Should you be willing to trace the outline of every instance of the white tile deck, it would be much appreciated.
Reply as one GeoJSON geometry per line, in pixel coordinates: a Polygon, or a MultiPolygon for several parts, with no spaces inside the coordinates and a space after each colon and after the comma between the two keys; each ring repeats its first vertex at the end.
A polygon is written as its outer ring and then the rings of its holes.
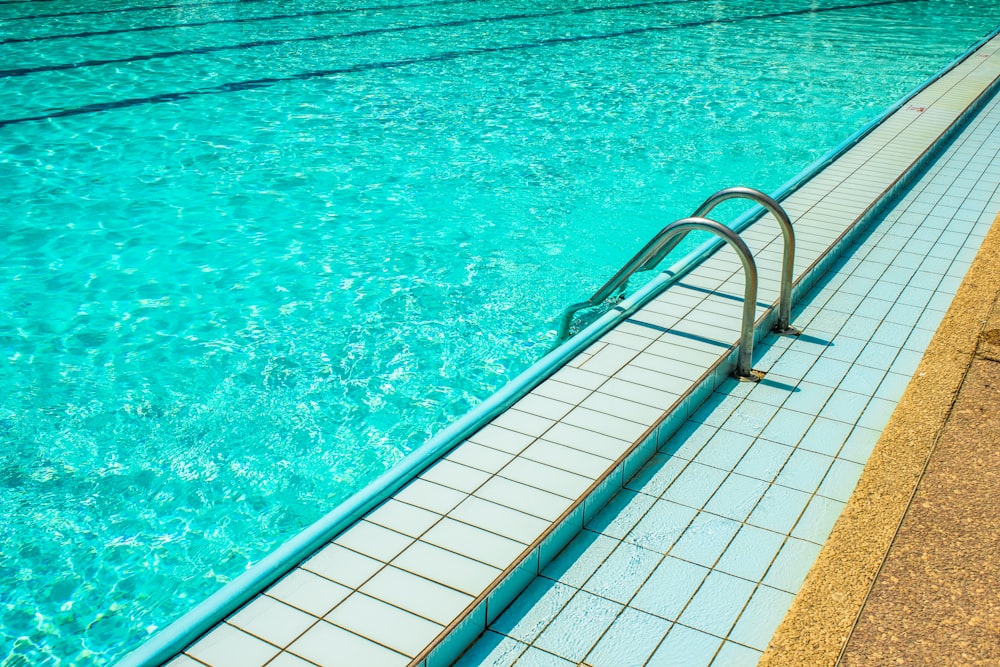
{"type": "MultiPolygon", "coordinates": [[[[993,206],[1000,169],[990,157],[969,158],[983,178],[944,168],[911,204],[920,224],[905,215],[893,220],[895,232],[876,230],[797,314],[797,324],[807,323],[807,337],[769,342],[754,358],[768,376],[759,386],[728,381],[732,343],[737,337],[743,280],[730,250],[724,249],[531,393],[361,521],[184,652],[173,664],[222,665],[449,665],[491,623],[493,628],[465,659],[466,664],[621,664],[669,663],[673,655],[730,665],[754,662],[843,503],[857,471],[921,352],[983,233],[974,216],[993,206]]],[[[1000,39],[995,39],[917,97],[783,203],[796,225],[799,292],[833,262],[830,245],[860,232],[874,199],[899,189],[898,179],[1000,73],[1000,39]]],[[[767,216],[743,235],[758,258],[762,304],[777,300],[781,236],[767,216]]]]}

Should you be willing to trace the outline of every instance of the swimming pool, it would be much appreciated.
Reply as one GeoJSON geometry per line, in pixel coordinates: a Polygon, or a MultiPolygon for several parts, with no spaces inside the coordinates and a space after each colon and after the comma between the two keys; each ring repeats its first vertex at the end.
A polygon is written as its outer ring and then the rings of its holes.
{"type": "Polygon", "coordinates": [[[772,190],[998,24],[1000,10],[989,3],[650,2],[613,7],[583,3],[439,1],[404,4],[209,2],[147,6],[50,1],[0,3],[1,174],[6,254],[0,268],[0,344],[4,351],[0,468],[5,526],[0,552],[0,630],[12,664],[98,663],[120,655],[355,490],[547,350],[561,307],[586,295],[665,222],[685,215],[711,191],[738,182],[772,190]]]}

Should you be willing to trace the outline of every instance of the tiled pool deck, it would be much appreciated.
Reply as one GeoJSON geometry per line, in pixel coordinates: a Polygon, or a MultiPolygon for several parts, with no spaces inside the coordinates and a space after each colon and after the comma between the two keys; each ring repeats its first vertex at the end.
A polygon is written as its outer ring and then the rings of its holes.
{"type": "MultiPolygon", "coordinates": [[[[1000,75],[999,37],[939,79],[782,203],[795,224],[799,338],[767,336],[755,355],[754,367],[768,374],[758,385],[728,379],[744,284],[738,262],[724,249],[588,350],[338,538],[172,661],[170,665],[450,665],[482,632],[487,631],[459,660],[463,665],[755,665],[826,538],[1000,205],[1000,110],[993,100],[897,205],[880,217],[872,205],[887,193],[903,194],[905,172],[1000,75]],[[806,288],[830,268],[813,290],[806,288]]],[[[769,215],[742,234],[757,258],[763,303],[776,300],[782,237],[769,215]]]]}
{"type": "Polygon", "coordinates": [[[1000,490],[1000,416],[995,407],[1000,383],[1000,219],[998,215],[871,456],[849,501],[759,664],[763,667],[800,667],[804,665],[1000,665],[1000,595],[1000,514],[993,512],[1000,490]]]}

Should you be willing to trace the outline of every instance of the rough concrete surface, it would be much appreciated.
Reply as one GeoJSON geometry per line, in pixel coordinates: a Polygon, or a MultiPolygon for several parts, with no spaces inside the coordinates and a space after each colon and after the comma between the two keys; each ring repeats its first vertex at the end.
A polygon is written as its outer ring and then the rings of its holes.
{"type": "Polygon", "coordinates": [[[975,358],[911,503],[843,654],[841,665],[1000,665],[1000,463],[1000,362],[975,358]]]}
{"type": "Polygon", "coordinates": [[[759,664],[765,667],[808,667],[876,665],[1000,665],[1000,644],[997,529],[1000,510],[997,476],[1000,472],[1000,410],[994,408],[1000,397],[1000,315],[1000,220],[998,216],[865,468],[858,486],[759,664]],[[955,403],[962,389],[962,403],[955,403]]]}

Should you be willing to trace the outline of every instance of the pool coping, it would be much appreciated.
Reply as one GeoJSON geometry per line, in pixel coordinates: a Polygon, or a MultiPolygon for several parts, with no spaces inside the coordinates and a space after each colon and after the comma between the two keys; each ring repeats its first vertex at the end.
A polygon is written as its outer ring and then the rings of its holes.
{"type": "MultiPolygon", "coordinates": [[[[680,409],[664,415],[658,422],[649,427],[616,459],[606,474],[597,479],[512,563],[506,567],[495,581],[475,598],[462,615],[449,623],[436,639],[413,658],[410,664],[447,664],[482,630],[482,626],[519,592],[518,583],[538,571],[539,564],[555,555],[587,517],[592,515],[654,451],[656,447],[703,398],[730,373],[736,348],[732,348],[708,368],[677,403],[680,409]],[[487,612],[487,603],[494,609],[487,612]]],[[[795,294],[801,294],[837,256],[837,249],[842,248],[907,185],[907,179],[917,173],[977,109],[973,104],[958,114],[919,156],[834,240],[831,245],[804,268],[795,287],[795,294]]],[[[656,280],[620,308],[592,325],[575,341],[551,354],[524,377],[533,375],[538,385],[571,358],[579,358],[581,350],[621,320],[633,314],[678,280],[674,276],[656,280]]],[[[435,456],[412,464],[407,470],[411,475],[405,478],[380,479],[367,499],[339,512],[341,522],[351,524],[449,451],[437,439],[435,456]]],[[[271,580],[261,585],[261,577],[250,587],[242,576],[235,588],[244,597],[251,597],[285,573],[275,564],[288,561],[289,553],[306,550],[303,545],[326,543],[331,536],[321,534],[315,527],[261,562],[271,580]]],[[[204,613],[201,619],[188,620],[165,638],[174,642],[169,649],[160,648],[160,654],[138,651],[119,664],[156,664],[170,657],[164,651],[176,651],[189,643],[193,634],[201,635],[207,622],[204,613]]],[[[926,84],[895,106],[896,112],[960,64],[970,59],[974,51],[996,36],[996,31],[926,84]]],[[[215,607],[216,623],[233,611],[232,587],[227,593],[214,599],[206,608],[215,607]]],[[[858,138],[852,138],[838,157],[858,146],[868,134],[881,127],[893,114],[888,115],[858,138]]],[[[758,319],[757,338],[763,337],[775,315],[773,305],[758,319]]],[[[508,385],[494,402],[509,407],[521,397],[508,385]]],[[[464,433],[451,444],[456,445],[476,431],[468,422],[449,432],[453,434],[464,428],[473,432],[464,433]]],[[[981,103],[997,85],[995,77],[975,99],[981,103]]],[[[812,181],[807,178],[795,183],[793,193],[812,181]]],[[[815,177],[833,162],[816,169],[815,177]]],[[[775,239],[762,239],[765,248],[775,239]]],[[[757,220],[748,220],[743,227],[748,227],[757,220]]],[[[428,445],[418,451],[428,453],[428,445]]],[[[922,108],[909,115],[924,113],[922,108]]]]}
{"type": "MultiPolygon", "coordinates": [[[[919,486],[932,454],[955,405],[955,401],[979,350],[980,336],[987,322],[996,321],[997,304],[1000,299],[1000,214],[994,222],[890,420],[871,455],[856,488],[785,617],[760,661],[760,667],[788,667],[838,665],[919,486]]],[[[889,618],[882,623],[892,626],[889,618]]]]}

